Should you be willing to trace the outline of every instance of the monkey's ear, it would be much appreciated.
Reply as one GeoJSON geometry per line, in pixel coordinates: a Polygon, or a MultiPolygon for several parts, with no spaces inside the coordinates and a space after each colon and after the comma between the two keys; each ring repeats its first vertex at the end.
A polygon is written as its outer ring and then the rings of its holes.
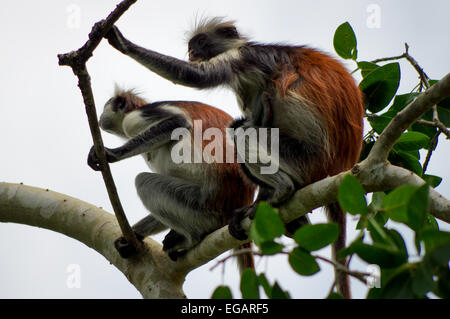
{"type": "Polygon", "coordinates": [[[231,39],[237,39],[239,38],[239,34],[237,30],[234,26],[229,26],[225,27],[217,28],[216,33],[224,38],[231,39]]]}

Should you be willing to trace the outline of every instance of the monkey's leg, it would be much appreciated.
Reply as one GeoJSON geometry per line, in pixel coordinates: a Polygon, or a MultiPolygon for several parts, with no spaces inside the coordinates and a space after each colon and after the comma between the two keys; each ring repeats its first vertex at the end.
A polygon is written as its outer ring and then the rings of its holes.
{"type": "Polygon", "coordinates": [[[263,133],[251,127],[252,123],[245,120],[235,121],[233,125],[235,129],[235,141],[237,157],[242,164],[241,166],[247,177],[259,186],[259,192],[256,201],[250,206],[241,208],[235,211],[230,222],[229,227],[230,233],[238,239],[243,240],[247,237],[240,224],[243,218],[247,216],[253,219],[259,201],[265,201],[274,206],[278,205],[290,198],[294,192],[296,182],[288,172],[290,171],[290,165],[285,159],[280,157],[279,149],[272,147],[278,145],[279,141],[272,139],[271,131],[263,131],[268,145],[263,145],[259,135],[263,133]],[[238,131],[239,127],[244,130],[238,131]],[[270,148],[270,153],[266,150],[270,148]],[[257,139],[253,134],[256,134],[257,139]]]}
{"type": "Polygon", "coordinates": [[[169,237],[164,248],[172,259],[176,259],[179,255],[184,253],[199,242],[207,234],[221,226],[220,220],[214,212],[207,209],[206,201],[210,197],[204,189],[204,187],[186,180],[176,177],[150,173],[141,173],[136,178],[135,182],[138,194],[146,208],[151,211],[153,216],[163,224],[170,228],[178,235],[173,237],[169,237]]]}

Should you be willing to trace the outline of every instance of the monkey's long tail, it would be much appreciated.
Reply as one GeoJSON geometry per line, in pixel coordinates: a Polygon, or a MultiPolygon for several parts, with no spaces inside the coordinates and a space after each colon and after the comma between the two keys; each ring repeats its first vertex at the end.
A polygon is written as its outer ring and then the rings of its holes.
{"type": "MultiPolygon", "coordinates": [[[[243,271],[248,268],[255,269],[253,253],[249,252],[245,252],[247,253],[238,254],[237,257],[238,266],[240,274],[242,275],[243,271]]],[[[233,252],[236,253],[240,250],[244,250],[242,249],[248,250],[252,248],[252,243],[250,242],[245,244],[244,244],[234,249],[233,252]]]]}
{"type": "MultiPolygon", "coordinates": [[[[342,210],[338,203],[334,203],[327,206],[327,210],[329,218],[332,222],[336,222],[339,227],[339,237],[335,242],[332,247],[332,259],[345,267],[346,265],[346,259],[337,259],[337,253],[345,247],[346,243],[346,214],[342,210]]],[[[344,297],[349,299],[351,298],[351,294],[349,278],[347,274],[341,271],[338,271],[335,267],[335,273],[336,287],[338,292],[344,297]]]]}

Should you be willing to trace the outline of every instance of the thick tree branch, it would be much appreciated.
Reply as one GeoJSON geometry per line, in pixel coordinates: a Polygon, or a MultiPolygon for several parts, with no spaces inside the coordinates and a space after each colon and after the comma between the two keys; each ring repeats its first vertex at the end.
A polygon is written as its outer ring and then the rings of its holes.
{"type": "Polygon", "coordinates": [[[118,4],[115,10],[104,20],[97,22],[93,27],[89,35],[89,40],[79,49],[66,54],[62,54],[58,55],[60,65],[66,65],[71,67],[78,80],[78,85],[82,94],[88,119],[90,129],[93,140],[95,151],[100,162],[102,175],[112,206],[123,234],[127,241],[133,245],[138,252],[141,246],[128,222],[119,198],[109,165],[106,159],[103,142],[98,123],[94,98],[91,86],[90,77],[86,67],[86,62],[92,55],[92,53],[107,32],[120,17],[136,0],[125,0],[118,4]]]}
{"type": "MultiPolygon", "coordinates": [[[[279,214],[282,220],[286,223],[291,221],[315,209],[337,201],[337,196],[339,187],[343,178],[347,174],[352,174],[358,179],[365,189],[367,193],[392,189],[404,184],[410,184],[419,186],[425,183],[422,179],[413,173],[403,168],[391,165],[387,163],[375,165],[371,164],[366,160],[357,165],[352,171],[347,171],[309,185],[297,191],[293,197],[285,204],[279,208],[279,214]]],[[[228,225],[208,235],[199,245],[192,249],[182,258],[177,263],[176,267],[182,271],[189,271],[202,265],[228,250],[245,243],[237,240],[229,234],[228,225]]],[[[450,224],[450,201],[446,199],[434,189],[430,188],[430,213],[438,218],[450,224]]],[[[248,231],[252,222],[247,217],[242,224],[243,228],[248,231]]]]}
{"type": "Polygon", "coordinates": [[[115,239],[120,235],[120,230],[114,216],[95,206],[69,196],[51,191],[18,184],[0,183],[0,222],[10,222],[24,224],[48,229],[64,234],[81,242],[100,253],[112,264],[118,268],[145,298],[185,298],[182,288],[185,274],[174,271],[176,263],[172,262],[162,250],[161,245],[149,238],[145,240],[140,254],[131,259],[122,259],[113,245],[115,239]]]}

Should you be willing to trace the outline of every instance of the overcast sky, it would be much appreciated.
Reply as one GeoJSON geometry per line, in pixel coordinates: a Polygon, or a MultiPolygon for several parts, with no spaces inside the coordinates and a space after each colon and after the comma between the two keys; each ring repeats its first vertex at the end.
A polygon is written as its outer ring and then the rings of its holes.
{"type": "MultiPolygon", "coordinates": [[[[0,57],[0,148],[0,181],[19,182],[64,193],[112,211],[100,174],[92,171],[85,163],[87,154],[92,144],[81,96],[70,68],[58,66],[56,55],[79,48],[84,43],[93,24],[107,15],[119,1],[48,1],[31,1],[3,0],[0,15],[2,38],[0,57]]],[[[342,22],[349,21],[357,34],[359,58],[367,60],[402,54],[405,41],[410,45],[410,52],[432,79],[439,79],[450,71],[450,4],[447,0],[413,1],[332,1],[305,1],[293,0],[261,1],[233,0],[221,1],[151,1],[140,0],[117,22],[125,36],[141,46],[183,59],[187,58],[185,33],[198,16],[226,16],[237,21],[242,32],[259,42],[280,42],[309,45],[334,54],[332,43],[334,31],[342,22]],[[379,12],[379,20],[371,18],[379,12]]],[[[141,296],[121,273],[98,253],[75,240],[47,230],[12,224],[0,224],[0,298],[135,298],[141,296]],[[66,284],[73,264],[81,270],[81,288],[71,288],[66,284]]],[[[103,41],[88,62],[98,113],[112,93],[115,82],[127,88],[136,87],[150,101],[182,99],[197,100],[219,107],[235,117],[240,114],[233,93],[223,89],[199,91],[174,85],[152,73],[129,58],[119,53],[103,41]]],[[[332,282],[332,268],[322,263],[323,272],[309,278],[297,276],[290,268],[283,256],[257,261],[258,271],[266,271],[271,281],[276,280],[296,298],[322,298],[326,296],[332,282]]],[[[185,292],[189,298],[209,298],[214,288],[222,283],[232,286],[234,296],[239,297],[236,264],[228,261],[223,274],[221,266],[210,272],[213,261],[189,274],[184,285],[185,292]]],[[[131,224],[147,215],[134,190],[134,178],[139,172],[149,171],[142,158],[137,157],[111,165],[124,208],[131,224]]],[[[448,159],[450,155],[449,142],[441,138],[438,150],[432,158],[428,172],[445,177],[438,189],[445,197],[450,198],[448,159]]],[[[417,76],[409,64],[401,61],[402,79],[400,93],[408,93],[417,82],[417,76]]],[[[368,288],[352,280],[354,298],[363,298],[368,288]]],[[[106,133],[102,135],[107,147],[120,146],[120,140],[106,133]]],[[[314,222],[325,221],[322,212],[315,212],[311,218],[314,222]]],[[[366,266],[355,257],[352,266],[364,271],[366,266]]],[[[395,223],[391,225],[412,239],[411,233],[395,223]]],[[[350,240],[354,234],[355,221],[350,221],[350,240]]],[[[320,254],[329,257],[329,249],[323,249],[320,254]]],[[[354,68],[353,64],[347,63],[348,70],[354,68]]]]}

